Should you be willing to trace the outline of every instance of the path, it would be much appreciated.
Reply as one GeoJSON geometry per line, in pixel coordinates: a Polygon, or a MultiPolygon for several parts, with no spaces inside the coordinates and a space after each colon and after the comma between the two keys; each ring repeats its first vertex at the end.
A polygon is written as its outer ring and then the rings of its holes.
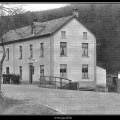
{"type": "Polygon", "coordinates": [[[64,90],[54,89],[42,88],[32,85],[2,85],[2,89],[3,93],[5,96],[20,99],[29,99],[37,103],[45,105],[55,109],[56,110],[60,111],[61,113],[68,114],[120,114],[120,94],[114,93],[104,93],[96,92],[82,91],[64,90]]]}

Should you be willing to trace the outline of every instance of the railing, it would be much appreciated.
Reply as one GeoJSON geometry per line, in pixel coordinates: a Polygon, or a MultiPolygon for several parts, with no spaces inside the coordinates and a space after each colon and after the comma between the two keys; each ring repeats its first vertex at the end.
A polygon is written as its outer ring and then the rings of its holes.
{"type": "Polygon", "coordinates": [[[71,83],[72,80],[67,79],[59,77],[49,76],[40,76],[40,86],[43,87],[49,87],[57,89],[58,88],[59,89],[63,89],[63,87],[71,83]]]}

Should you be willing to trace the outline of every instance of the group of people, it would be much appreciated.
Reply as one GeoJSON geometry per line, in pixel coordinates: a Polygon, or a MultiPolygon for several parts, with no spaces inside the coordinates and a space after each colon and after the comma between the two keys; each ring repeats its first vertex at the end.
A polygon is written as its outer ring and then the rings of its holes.
{"type": "Polygon", "coordinates": [[[3,84],[20,84],[20,75],[16,74],[5,74],[5,73],[1,76],[3,76],[3,84]]]}

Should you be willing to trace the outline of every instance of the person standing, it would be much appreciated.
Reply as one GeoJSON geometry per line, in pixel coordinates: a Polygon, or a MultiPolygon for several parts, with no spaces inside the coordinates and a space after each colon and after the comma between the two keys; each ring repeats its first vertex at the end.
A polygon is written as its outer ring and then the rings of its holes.
{"type": "Polygon", "coordinates": [[[13,72],[11,75],[11,84],[13,84],[13,72]]]}

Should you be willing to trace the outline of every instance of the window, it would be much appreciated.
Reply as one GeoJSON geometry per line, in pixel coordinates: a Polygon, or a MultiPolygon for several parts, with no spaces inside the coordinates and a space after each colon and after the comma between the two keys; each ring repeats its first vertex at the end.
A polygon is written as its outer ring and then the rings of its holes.
{"type": "Polygon", "coordinates": [[[88,43],[82,43],[82,56],[88,56],[88,43]]]}
{"type": "Polygon", "coordinates": [[[20,75],[20,79],[22,79],[22,66],[19,66],[20,75]]]}
{"type": "Polygon", "coordinates": [[[42,43],[40,43],[40,57],[43,57],[44,55],[44,44],[42,43]]]}
{"type": "Polygon", "coordinates": [[[19,46],[20,56],[19,60],[20,59],[22,59],[22,46],[19,46]]]}
{"type": "Polygon", "coordinates": [[[84,65],[86,64],[82,65],[82,78],[88,78],[88,65],[84,65]]]}
{"type": "Polygon", "coordinates": [[[83,39],[87,39],[87,32],[83,32],[83,39]]]}
{"type": "Polygon", "coordinates": [[[33,33],[31,34],[36,34],[36,28],[33,28],[33,33]]]}
{"type": "Polygon", "coordinates": [[[9,60],[9,48],[7,48],[6,51],[6,60],[9,60]]]}
{"type": "Polygon", "coordinates": [[[60,56],[66,56],[67,54],[67,42],[60,42],[60,56]]]}
{"type": "Polygon", "coordinates": [[[33,56],[33,52],[32,45],[30,45],[30,58],[34,57],[33,56]]]}
{"type": "Polygon", "coordinates": [[[66,37],[66,31],[61,31],[61,38],[65,39],[66,37]]]}
{"type": "Polygon", "coordinates": [[[40,76],[44,76],[44,65],[40,65],[40,76]]]}
{"type": "Polygon", "coordinates": [[[9,67],[6,67],[6,74],[9,74],[9,67]]]}
{"type": "Polygon", "coordinates": [[[67,78],[67,64],[60,64],[60,77],[63,78],[67,78]]]}
{"type": "Polygon", "coordinates": [[[31,74],[34,74],[34,66],[32,66],[32,71],[33,73],[31,74]]]}

